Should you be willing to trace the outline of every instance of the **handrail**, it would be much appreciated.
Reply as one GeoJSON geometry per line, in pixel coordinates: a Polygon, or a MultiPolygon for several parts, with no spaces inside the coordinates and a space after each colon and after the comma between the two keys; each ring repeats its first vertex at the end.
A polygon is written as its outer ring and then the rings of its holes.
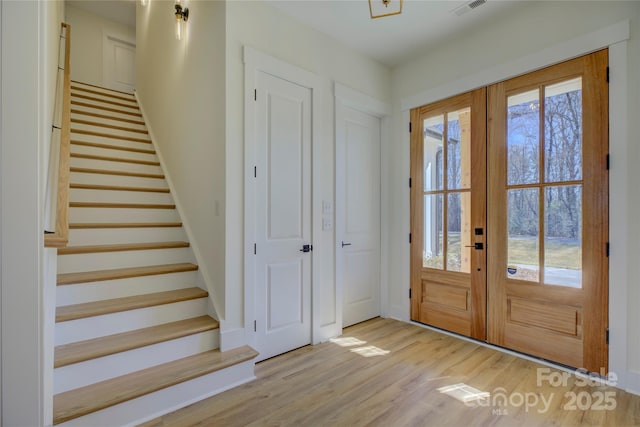
{"type": "MultiPolygon", "coordinates": [[[[55,197],[51,195],[53,200],[55,200],[55,229],[50,232],[45,231],[44,242],[46,247],[60,248],[66,246],[68,242],[69,220],[68,221],[69,205],[70,149],[70,57],[71,27],[65,23],[61,23],[61,33],[64,34],[64,60],[62,68],[64,69],[63,82],[62,107],[62,114],[59,156],[57,168],[57,185],[55,188],[55,197]]],[[[56,153],[52,151],[50,155],[54,160],[56,153]]]]}

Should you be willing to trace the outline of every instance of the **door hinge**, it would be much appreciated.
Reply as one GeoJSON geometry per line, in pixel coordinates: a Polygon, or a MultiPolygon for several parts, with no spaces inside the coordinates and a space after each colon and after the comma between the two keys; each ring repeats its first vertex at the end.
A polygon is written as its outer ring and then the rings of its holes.
{"type": "Polygon", "coordinates": [[[412,294],[412,290],[410,287],[409,292],[409,297],[411,300],[412,294]]]}
{"type": "Polygon", "coordinates": [[[254,89],[254,101],[257,101],[257,89],[254,89]]]}
{"type": "Polygon", "coordinates": [[[608,242],[606,242],[606,256],[609,257],[610,253],[610,243],[608,242]]]}
{"type": "Polygon", "coordinates": [[[412,180],[413,179],[409,178],[409,188],[413,187],[412,186],[412,180]]]}
{"type": "Polygon", "coordinates": [[[413,243],[412,242],[412,235],[413,234],[409,233],[409,244],[413,243]]]}
{"type": "Polygon", "coordinates": [[[411,134],[412,130],[412,124],[413,123],[409,122],[409,131],[411,134]]]}
{"type": "Polygon", "coordinates": [[[610,156],[608,153],[606,156],[606,170],[609,170],[610,168],[610,156]]]}
{"type": "Polygon", "coordinates": [[[607,66],[606,71],[606,82],[609,83],[610,81],[610,68],[611,67],[607,66]]]}
{"type": "Polygon", "coordinates": [[[257,166],[254,166],[254,178],[257,178],[257,166]]]}
{"type": "Polygon", "coordinates": [[[257,322],[258,321],[254,320],[254,332],[257,332],[257,322]]]}
{"type": "Polygon", "coordinates": [[[254,255],[258,254],[257,253],[257,245],[258,244],[254,243],[254,255]]]}
{"type": "Polygon", "coordinates": [[[607,328],[606,331],[606,344],[609,344],[610,335],[609,330],[609,328],[607,328]]]}

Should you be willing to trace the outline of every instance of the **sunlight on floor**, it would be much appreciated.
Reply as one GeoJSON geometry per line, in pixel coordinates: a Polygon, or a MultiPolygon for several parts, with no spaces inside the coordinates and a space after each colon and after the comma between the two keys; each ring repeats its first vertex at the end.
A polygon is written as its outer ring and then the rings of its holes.
{"type": "Polygon", "coordinates": [[[479,390],[473,387],[467,385],[463,383],[460,383],[452,385],[443,387],[437,389],[441,393],[445,394],[454,398],[464,403],[468,403],[476,400],[485,399],[489,397],[490,393],[479,390]]]}
{"type": "Polygon", "coordinates": [[[365,346],[363,345],[367,343],[354,337],[341,337],[337,338],[330,339],[329,341],[342,347],[348,347],[361,346],[361,347],[350,349],[351,352],[358,354],[364,357],[369,357],[382,356],[386,355],[390,353],[390,351],[381,349],[371,345],[365,346]]]}

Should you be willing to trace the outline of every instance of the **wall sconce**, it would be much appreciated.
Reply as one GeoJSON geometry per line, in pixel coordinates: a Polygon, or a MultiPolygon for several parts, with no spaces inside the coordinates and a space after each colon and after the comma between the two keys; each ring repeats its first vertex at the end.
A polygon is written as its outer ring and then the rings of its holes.
{"type": "Polygon", "coordinates": [[[402,12],[403,0],[369,0],[369,6],[371,18],[374,19],[394,15],[401,14],[402,12]]]}
{"type": "Polygon", "coordinates": [[[182,36],[184,23],[188,20],[189,14],[189,9],[185,7],[183,8],[181,4],[181,0],[176,0],[175,7],[175,14],[176,20],[175,33],[176,39],[181,40],[182,36]]]}

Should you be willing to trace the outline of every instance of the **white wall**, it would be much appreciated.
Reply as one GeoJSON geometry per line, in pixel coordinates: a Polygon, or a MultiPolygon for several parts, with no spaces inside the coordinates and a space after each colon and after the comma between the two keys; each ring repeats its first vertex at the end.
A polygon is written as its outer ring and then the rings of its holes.
{"type": "MultiPolygon", "coordinates": [[[[628,141],[611,141],[611,145],[621,154],[611,160],[614,169],[617,161],[628,170],[628,175],[616,183],[612,170],[611,200],[624,200],[627,204],[626,212],[618,212],[615,202],[610,206],[612,218],[628,218],[627,223],[612,223],[612,236],[628,235],[628,241],[612,241],[611,265],[620,264],[620,256],[625,273],[612,272],[612,278],[622,277],[623,285],[618,282],[610,284],[610,289],[620,289],[628,295],[622,299],[628,314],[627,324],[611,330],[612,351],[627,352],[626,356],[610,358],[624,361],[621,366],[609,366],[626,379],[622,386],[636,391],[640,390],[640,320],[637,303],[640,299],[640,283],[636,279],[640,274],[640,224],[634,219],[640,217],[640,194],[624,182],[634,183],[640,181],[640,172],[630,159],[640,159],[640,148],[634,135],[638,134],[639,101],[640,49],[640,2],[585,2],[528,2],[522,9],[497,18],[493,23],[475,32],[462,35],[393,70],[392,83],[394,114],[394,134],[401,143],[396,150],[390,152],[389,165],[392,177],[387,190],[392,196],[390,205],[402,207],[393,212],[390,235],[390,283],[397,285],[389,290],[391,315],[406,320],[409,316],[407,290],[409,286],[409,248],[407,237],[409,230],[409,200],[406,182],[409,175],[409,142],[406,130],[408,115],[400,106],[409,105],[420,97],[416,94],[437,94],[446,97],[471,89],[466,84],[470,81],[485,85],[507,77],[498,72],[500,67],[521,64],[521,59],[535,55],[542,59],[549,49],[630,18],[631,38],[628,43],[628,117],[628,141]]],[[[613,306],[610,310],[610,317],[621,308],[613,306]]]]}
{"type": "Polygon", "coordinates": [[[136,90],[172,189],[172,193],[180,212],[192,245],[198,257],[198,263],[213,299],[218,317],[224,320],[225,276],[225,67],[224,63],[225,35],[225,1],[189,1],[184,4],[191,10],[182,41],[174,38],[174,1],[153,0],[145,6],[137,5],[137,86],[136,90]]]}
{"type": "Polygon", "coordinates": [[[2,391],[1,422],[7,425],[44,425],[50,423],[52,412],[51,384],[52,378],[53,348],[45,321],[46,307],[54,303],[44,288],[46,277],[45,259],[50,259],[51,251],[43,249],[44,186],[53,107],[59,27],[63,13],[63,5],[59,2],[3,2],[0,7],[2,23],[1,96],[0,199],[0,216],[1,256],[0,260],[2,363],[1,371],[2,391]]]}
{"type": "MultiPolygon", "coordinates": [[[[347,48],[328,36],[302,25],[275,9],[259,1],[229,1],[227,5],[227,122],[226,145],[227,182],[226,193],[227,225],[226,320],[230,328],[242,328],[244,323],[243,262],[243,242],[244,152],[243,148],[244,142],[244,69],[241,55],[245,45],[316,74],[322,82],[317,94],[320,98],[319,122],[313,123],[319,130],[319,141],[313,142],[320,145],[320,200],[328,200],[335,208],[334,155],[334,111],[333,82],[336,81],[379,100],[390,102],[390,72],[386,67],[347,48]]],[[[340,333],[340,327],[336,324],[334,254],[335,241],[333,231],[325,231],[319,236],[313,237],[315,268],[319,269],[319,282],[313,284],[320,292],[320,301],[314,302],[314,306],[320,307],[319,320],[324,332],[315,339],[324,339],[340,333]]],[[[321,216],[320,207],[314,207],[313,217],[321,216]]]]}
{"type": "Polygon", "coordinates": [[[66,22],[71,25],[72,29],[71,63],[72,79],[99,86],[103,85],[103,40],[104,34],[114,35],[121,39],[134,41],[136,37],[136,29],[104,18],[82,9],[67,4],[66,9],[66,22]]]}

